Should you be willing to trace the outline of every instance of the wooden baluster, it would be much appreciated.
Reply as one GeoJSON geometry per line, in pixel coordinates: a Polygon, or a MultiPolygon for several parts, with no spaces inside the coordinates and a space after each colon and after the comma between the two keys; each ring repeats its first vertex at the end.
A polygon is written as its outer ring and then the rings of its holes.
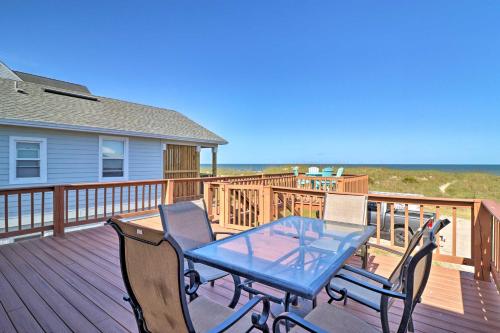
{"type": "Polygon", "coordinates": [[[22,228],[22,209],[21,207],[22,203],[22,197],[21,193],[18,193],[18,226],[18,230],[21,230],[22,228]]]}
{"type": "Polygon", "coordinates": [[[273,214],[272,215],[274,219],[279,219],[279,207],[278,192],[275,192],[273,196],[274,204],[273,214]]]}
{"type": "Polygon", "coordinates": [[[148,209],[151,210],[151,189],[152,187],[150,183],[148,186],[148,209]]]}
{"type": "Polygon", "coordinates": [[[394,219],[394,203],[389,203],[390,211],[390,245],[393,246],[395,245],[395,235],[394,224],[395,226],[394,219]]]}
{"type": "Polygon", "coordinates": [[[300,195],[300,216],[304,216],[304,211],[303,213],[304,205],[304,196],[302,195],[300,195]]]}
{"type": "Polygon", "coordinates": [[[120,208],[120,213],[124,212],[123,211],[123,186],[120,186],[120,202],[119,206],[120,208]]]}
{"type": "Polygon", "coordinates": [[[89,217],[89,196],[88,198],[89,194],[89,190],[87,187],[85,190],[86,205],[85,203],[85,212],[86,220],[88,223],[89,217]]]}
{"type": "Polygon", "coordinates": [[[31,223],[31,227],[33,230],[34,226],[34,194],[32,191],[30,194],[30,207],[31,223]]]}
{"type": "Polygon", "coordinates": [[[95,220],[99,219],[98,218],[98,189],[97,186],[94,190],[94,212],[95,220]]]}
{"type": "MultiPolygon", "coordinates": [[[[440,252],[440,239],[439,234],[440,233],[436,234],[436,240],[437,246],[436,253],[439,254],[440,252]]],[[[440,206],[436,206],[436,222],[439,221],[440,217],[440,206]]]]}
{"type": "Polygon", "coordinates": [[[409,242],[409,209],[408,204],[405,204],[405,212],[404,231],[404,244],[405,248],[408,246],[409,242]]]}
{"type": "Polygon", "coordinates": [[[155,196],[154,203],[155,201],[154,207],[157,208],[158,206],[158,185],[160,184],[156,183],[155,186],[155,196]]]}
{"type": "Polygon", "coordinates": [[[380,244],[381,232],[381,204],[382,203],[378,202],[376,204],[376,232],[377,244],[380,244]]]}
{"type": "Polygon", "coordinates": [[[79,216],[79,191],[80,190],[76,189],[75,194],[75,222],[78,222],[79,216]]]}
{"type": "Polygon", "coordinates": [[[457,238],[456,240],[457,224],[456,207],[453,207],[452,210],[452,256],[456,256],[456,248],[457,238]]]}
{"type": "Polygon", "coordinates": [[[250,224],[248,220],[247,222],[247,194],[246,190],[242,190],[243,192],[243,224],[248,227],[250,224]]]}
{"type": "Polygon", "coordinates": [[[69,190],[65,190],[65,205],[64,203],[65,211],[65,219],[66,223],[69,223],[69,190]]]}
{"type": "Polygon", "coordinates": [[[103,198],[104,202],[103,209],[103,216],[106,217],[107,215],[107,189],[104,185],[103,190],[103,198]]]}
{"type": "MultiPolygon", "coordinates": [[[[419,223],[420,229],[423,225],[424,221],[424,206],[422,205],[420,205],[420,214],[419,223]]],[[[420,241],[420,245],[424,244],[423,243],[423,237],[420,241]]]]}
{"type": "Polygon", "coordinates": [[[312,212],[312,205],[313,197],[311,194],[309,197],[309,216],[310,218],[313,217],[312,212]]]}
{"type": "MultiPolygon", "coordinates": [[[[45,211],[45,191],[42,191],[41,194],[41,226],[44,227],[45,225],[45,217],[44,219],[45,211]]],[[[44,231],[42,231],[42,236],[44,236],[44,231]]]]}
{"type": "Polygon", "coordinates": [[[145,185],[142,185],[142,210],[145,210],[145,185]]]}
{"type": "Polygon", "coordinates": [[[112,191],[111,195],[112,195],[111,201],[112,205],[112,216],[116,215],[115,214],[115,186],[112,186],[112,191]]]}
{"type": "Polygon", "coordinates": [[[130,212],[131,208],[130,206],[131,204],[131,193],[130,195],[131,190],[131,186],[128,186],[127,189],[127,212],[130,212]]]}
{"type": "Polygon", "coordinates": [[[287,200],[287,196],[286,193],[282,193],[282,199],[283,203],[282,216],[285,217],[287,216],[286,211],[287,200]]]}
{"type": "Polygon", "coordinates": [[[9,198],[8,194],[4,194],[4,212],[5,230],[6,234],[9,230],[9,219],[8,196],[9,198]]]}
{"type": "Polygon", "coordinates": [[[134,191],[135,199],[135,212],[139,211],[138,210],[138,187],[139,186],[135,185],[135,193],[134,191]]]}

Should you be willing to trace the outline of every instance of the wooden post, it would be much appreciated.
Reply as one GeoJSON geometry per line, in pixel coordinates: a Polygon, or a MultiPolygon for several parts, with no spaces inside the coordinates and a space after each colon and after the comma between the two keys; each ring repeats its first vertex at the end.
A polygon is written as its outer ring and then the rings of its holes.
{"type": "Polygon", "coordinates": [[[64,186],[55,186],[53,194],[53,226],[54,236],[64,236],[64,220],[65,198],[65,191],[64,186]]]}
{"type": "Polygon", "coordinates": [[[271,222],[272,218],[272,188],[269,186],[262,186],[260,191],[261,193],[261,200],[260,209],[259,220],[259,224],[263,224],[271,222]]]}
{"type": "Polygon", "coordinates": [[[164,204],[173,204],[174,202],[174,189],[175,183],[173,179],[169,179],[166,183],[166,189],[165,193],[164,204]]]}
{"type": "Polygon", "coordinates": [[[207,216],[208,214],[210,220],[213,220],[213,194],[213,190],[210,182],[203,182],[203,195],[205,203],[207,210],[207,216]]]}
{"type": "Polygon", "coordinates": [[[339,192],[340,193],[345,192],[344,185],[344,180],[342,178],[338,178],[336,181],[336,185],[335,192],[339,192]]]}
{"type": "Polygon", "coordinates": [[[474,276],[476,280],[490,281],[491,248],[491,225],[492,219],[491,215],[482,204],[481,200],[475,201],[471,211],[473,227],[472,242],[472,250],[474,265],[474,276]]]}
{"type": "Polygon", "coordinates": [[[222,227],[226,227],[226,224],[228,224],[230,215],[229,211],[230,209],[230,198],[229,191],[227,188],[227,184],[223,183],[225,184],[220,184],[219,191],[220,208],[219,221],[219,225],[222,227]]]}
{"type": "Polygon", "coordinates": [[[217,176],[217,152],[218,148],[217,147],[213,147],[212,150],[212,176],[215,177],[217,176]]]}

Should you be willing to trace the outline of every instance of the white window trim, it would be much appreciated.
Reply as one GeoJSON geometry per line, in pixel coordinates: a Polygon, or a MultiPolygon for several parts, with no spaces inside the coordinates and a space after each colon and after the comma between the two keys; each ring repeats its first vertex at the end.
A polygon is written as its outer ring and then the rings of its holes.
{"type": "Polygon", "coordinates": [[[104,136],[99,136],[99,157],[98,155],[99,163],[99,173],[98,178],[100,182],[117,181],[124,181],[128,180],[129,162],[129,139],[126,137],[104,136]],[[102,177],[103,171],[102,154],[103,140],[107,140],[122,141],[124,142],[124,177],[102,177]]]}
{"type": "Polygon", "coordinates": [[[47,138],[31,137],[27,137],[9,136],[9,184],[36,184],[47,183],[47,138]],[[16,175],[16,142],[23,142],[40,143],[40,177],[22,178],[17,178],[16,175]]]}

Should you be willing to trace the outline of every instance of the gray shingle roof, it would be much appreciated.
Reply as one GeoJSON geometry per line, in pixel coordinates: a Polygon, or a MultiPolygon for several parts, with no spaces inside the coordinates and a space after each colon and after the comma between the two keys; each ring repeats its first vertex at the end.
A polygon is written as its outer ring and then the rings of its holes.
{"type": "Polygon", "coordinates": [[[18,87],[25,92],[21,93],[15,90],[14,80],[0,78],[0,124],[6,124],[53,128],[132,136],[150,137],[213,144],[226,144],[227,141],[176,111],[138,104],[119,100],[79,93],[84,96],[95,97],[97,101],[45,92],[44,88],[51,88],[42,85],[18,80],[18,87]]]}
{"type": "Polygon", "coordinates": [[[13,71],[0,61],[0,78],[3,78],[15,80],[19,80],[19,78],[13,71]]]}
{"type": "Polygon", "coordinates": [[[13,71],[22,81],[34,83],[52,87],[60,89],[69,90],[81,93],[85,93],[90,94],[89,90],[86,86],[69,82],[53,79],[45,77],[23,72],[17,71],[13,71]]]}

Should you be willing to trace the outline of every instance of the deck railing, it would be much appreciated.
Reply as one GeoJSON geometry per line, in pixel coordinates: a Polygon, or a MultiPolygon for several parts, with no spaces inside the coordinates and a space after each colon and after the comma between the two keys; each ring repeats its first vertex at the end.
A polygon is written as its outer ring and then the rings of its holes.
{"type": "MultiPolygon", "coordinates": [[[[490,265],[494,276],[498,282],[500,253],[499,245],[500,237],[499,213],[493,214],[490,206],[477,199],[460,199],[438,198],[398,195],[368,194],[370,223],[376,227],[376,232],[371,242],[402,250],[408,245],[411,234],[429,218],[448,218],[452,224],[442,231],[437,240],[439,245],[434,258],[439,261],[474,266],[477,279],[489,279],[490,265]],[[396,233],[399,229],[402,233],[399,239],[396,233]]],[[[274,186],[233,184],[229,183],[205,183],[205,197],[210,217],[219,221],[222,226],[238,230],[244,230],[283,217],[292,215],[316,218],[322,218],[324,206],[325,191],[274,186]]]]}
{"type": "Polygon", "coordinates": [[[32,233],[44,233],[52,229],[55,218],[52,204],[55,191],[55,186],[48,186],[46,187],[23,188],[0,190],[0,206],[4,205],[1,210],[4,216],[0,220],[0,238],[19,236],[32,233]]]}
{"type": "MultiPolygon", "coordinates": [[[[285,216],[294,215],[322,218],[326,188],[310,189],[297,188],[301,178],[289,174],[224,177],[212,177],[83,184],[73,184],[0,190],[0,219],[0,238],[52,232],[57,235],[62,235],[66,228],[103,221],[113,215],[130,212],[154,211],[159,203],[170,203],[204,197],[210,217],[225,227],[241,230],[250,228],[285,216]]],[[[422,225],[430,213],[436,218],[447,217],[453,222],[442,233],[436,255],[438,260],[459,264],[474,265],[477,279],[489,279],[490,272],[499,286],[500,258],[500,204],[488,200],[435,198],[374,194],[367,194],[371,206],[370,221],[377,228],[373,243],[403,248],[409,243],[411,224],[422,225]],[[397,229],[403,230],[402,239],[395,233],[397,229]]],[[[358,193],[367,193],[367,177],[359,176],[352,181],[346,176],[342,190],[353,189],[358,193]]]]}
{"type": "Polygon", "coordinates": [[[241,176],[188,178],[135,181],[55,185],[29,188],[25,187],[0,190],[0,239],[32,234],[44,234],[52,231],[56,234],[63,234],[66,228],[104,221],[115,214],[155,210],[159,203],[171,203],[179,201],[203,198],[204,183],[213,181],[222,182],[257,180],[264,180],[270,177],[277,179],[281,177],[288,177],[293,174],[272,174],[241,176]]]}

